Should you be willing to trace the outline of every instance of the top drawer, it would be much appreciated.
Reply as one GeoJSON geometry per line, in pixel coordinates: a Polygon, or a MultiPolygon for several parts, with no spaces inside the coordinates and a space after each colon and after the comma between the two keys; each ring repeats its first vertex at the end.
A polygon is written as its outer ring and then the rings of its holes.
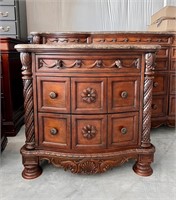
{"type": "Polygon", "coordinates": [[[0,20],[15,20],[15,11],[13,6],[1,6],[0,9],[0,20]]]}
{"type": "Polygon", "coordinates": [[[97,73],[97,68],[100,73],[103,72],[108,72],[119,73],[123,72],[128,73],[140,73],[141,69],[141,62],[142,58],[141,55],[124,55],[126,54],[120,55],[115,55],[107,54],[102,57],[103,56],[93,55],[94,54],[90,55],[92,53],[88,53],[88,55],[81,55],[75,54],[68,55],[68,56],[63,54],[61,55],[36,55],[36,71],[41,72],[60,72],[58,73],[65,72],[91,72],[96,71],[97,73]]]}
{"type": "Polygon", "coordinates": [[[0,0],[0,5],[14,5],[14,1],[16,0],[0,0]]]}

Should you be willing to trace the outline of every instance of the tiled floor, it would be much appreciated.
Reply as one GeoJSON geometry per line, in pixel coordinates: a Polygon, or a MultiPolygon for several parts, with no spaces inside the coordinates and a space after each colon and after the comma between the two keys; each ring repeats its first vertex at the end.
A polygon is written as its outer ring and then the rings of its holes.
{"type": "Polygon", "coordinates": [[[176,133],[174,128],[161,127],[161,128],[152,130],[151,136],[152,142],[156,146],[155,160],[152,166],[154,172],[152,176],[148,177],[141,177],[135,174],[132,169],[133,161],[128,162],[120,167],[117,167],[103,174],[97,175],[76,175],[71,173],[47,164],[48,165],[43,166],[43,174],[35,180],[26,180],[21,177],[21,173],[23,169],[21,162],[21,156],[19,151],[24,142],[24,126],[16,137],[10,138],[7,146],[1,157],[1,164],[0,179],[1,183],[0,188],[0,200],[176,200],[176,133]]]}

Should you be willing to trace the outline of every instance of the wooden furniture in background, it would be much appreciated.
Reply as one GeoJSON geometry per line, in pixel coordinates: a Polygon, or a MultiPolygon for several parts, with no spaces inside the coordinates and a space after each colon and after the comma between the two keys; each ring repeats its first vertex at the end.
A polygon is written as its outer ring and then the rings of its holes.
{"type": "Polygon", "coordinates": [[[86,32],[78,33],[74,32],[66,33],[39,33],[35,32],[37,33],[32,33],[33,40],[32,42],[36,44],[42,43],[45,44],[81,44],[89,43],[100,44],[136,44],[143,44],[141,45],[150,44],[156,44],[161,45],[161,49],[158,53],[156,59],[155,77],[154,82],[152,110],[152,127],[156,128],[162,125],[167,125],[173,127],[175,126],[175,118],[176,120],[175,111],[175,87],[176,51],[175,33],[140,32],[86,32]]]}
{"type": "Polygon", "coordinates": [[[10,38],[0,38],[1,48],[0,46],[1,54],[1,88],[1,106],[2,126],[1,128],[3,135],[8,136],[15,136],[18,132],[21,127],[24,123],[24,110],[23,103],[24,105],[23,90],[23,84],[21,76],[21,69],[20,54],[13,47],[17,44],[23,43],[19,40],[10,38]]]}
{"type": "Polygon", "coordinates": [[[26,1],[24,0],[1,0],[0,3],[0,37],[8,37],[20,39],[25,40],[27,40],[27,28],[26,9],[26,1]]]}
{"type": "Polygon", "coordinates": [[[22,174],[24,178],[29,179],[38,177],[42,172],[39,161],[43,160],[47,160],[56,166],[71,170],[74,173],[84,173],[88,174],[101,173],[117,165],[122,164],[130,159],[135,159],[136,163],[133,168],[136,173],[142,176],[148,176],[152,174],[152,169],[150,165],[153,161],[153,157],[155,149],[150,142],[151,111],[155,53],[160,46],[148,45],[106,45],[89,44],[73,45],[52,45],[34,44],[22,45],[22,44],[15,47],[21,54],[21,59],[23,72],[25,107],[26,142],[21,151],[23,159],[24,169],[22,174]]]}

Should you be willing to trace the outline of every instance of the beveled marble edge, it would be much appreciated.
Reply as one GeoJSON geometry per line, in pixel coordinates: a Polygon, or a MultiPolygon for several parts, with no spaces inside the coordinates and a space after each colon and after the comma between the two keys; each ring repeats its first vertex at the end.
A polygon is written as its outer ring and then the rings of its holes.
{"type": "Polygon", "coordinates": [[[64,31],[66,32],[61,31],[58,31],[54,32],[30,32],[30,35],[49,35],[66,34],[91,34],[89,35],[94,34],[121,34],[119,33],[124,34],[176,34],[176,31],[166,31],[168,32],[164,31],[89,31],[91,32],[87,31],[64,31]]]}
{"type": "Polygon", "coordinates": [[[75,49],[79,50],[77,49],[147,49],[145,50],[154,49],[159,49],[162,47],[159,45],[126,45],[108,44],[48,44],[17,44],[19,45],[15,45],[15,47],[17,50],[22,49],[30,50],[35,49],[54,49],[67,49],[67,50],[75,49]]]}

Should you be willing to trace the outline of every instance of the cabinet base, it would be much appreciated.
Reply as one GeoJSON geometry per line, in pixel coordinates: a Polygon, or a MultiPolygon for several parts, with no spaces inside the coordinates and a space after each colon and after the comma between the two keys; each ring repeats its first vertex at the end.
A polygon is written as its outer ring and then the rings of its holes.
{"type": "Polygon", "coordinates": [[[133,168],[135,172],[139,175],[143,176],[147,176],[151,175],[153,171],[150,165],[153,160],[153,156],[155,151],[155,147],[153,145],[149,148],[143,148],[126,150],[114,152],[104,153],[81,154],[71,153],[64,153],[42,150],[28,150],[24,147],[22,147],[21,152],[23,159],[24,169],[22,174],[23,178],[28,179],[32,179],[37,177],[43,172],[39,165],[39,161],[46,160],[50,163],[57,167],[61,167],[65,170],[69,170],[73,173],[80,174],[93,174],[106,172],[107,170],[119,165],[121,165],[126,162],[130,159],[134,159],[137,160],[133,168]]]}

